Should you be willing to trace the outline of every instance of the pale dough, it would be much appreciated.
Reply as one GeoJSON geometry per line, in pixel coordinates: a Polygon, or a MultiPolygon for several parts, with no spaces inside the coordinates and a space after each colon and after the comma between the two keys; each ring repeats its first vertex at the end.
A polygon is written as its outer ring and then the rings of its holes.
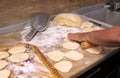
{"type": "Polygon", "coordinates": [[[3,59],[8,57],[10,55],[8,53],[4,51],[0,51],[0,59],[3,59]]]}
{"type": "Polygon", "coordinates": [[[14,62],[22,62],[28,59],[29,58],[29,54],[27,53],[16,53],[18,54],[14,54],[9,57],[8,58],[9,61],[14,62]]]}
{"type": "Polygon", "coordinates": [[[9,78],[10,74],[10,70],[0,70],[0,78],[9,78]]]}
{"type": "Polygon", "coordinates": [[[96,46],[98,47],[94,47],[86,49],[85,48],[86,51],[92,54],[100,54],[102,51],[104,49],[100,46],[96,46]]]}
{"type": "Polygon", "coordinates": [[[64,47],[62,48],[74,50],[80,47],[79,43],[73,42],[65,42],[65,44],[64,42],[62,46],[64,47]]]}
{"type": "Polygon", "coordinates": [[[84,55],[83,54],[76,51],[70,51],[65,53],[65,57],[69,58],[76,61],[79,60],[83,59],[84,55]]]}
{"type": "Polygon", "coordinates": [[[5,68],[8,64],[9,63],[5,60],[0,60],[0,69],[1,69],[5,68]]]}
{"type": "Polygon", "coordinates": [[[53,50],[55,51],[49,52],[48,51],[47,55],[51,60],[56,61],[61,61],[59,60],[63,59],[64,55],[64,53],[58,50],[53,50]]]}
{"type": "Polygon", "coordinates": [[[66,42],[70,42],[71,40],[67,38],[64,38],[63,41],[66,42]]]}
{"type": "Polygon", "coordinates": [[[25,52],[26,48],[27,47],[21,46],[15,46],[17,47],[12,47],[8,52],[11,54],[21,53],[25,52]]]}
{"type": "Polygon", "coordinates": [[[56,69],[62,72],[69,72],[73,66],[73,64],[69,61],[61,61],[57,63],[53,66],[56,68],[56,69]]]}
{"type": "Polygon", "coordinates": [[[55,22],[61,25],[62,26],[67,26],[76,27],[80,27],[83,21],[84,20],[80,17],[81,16],[75,13],[63,13],[58,15],[52,20],[55,22]]]}
{"type": "Polygon", "coordinates": [[[83,28],[89,28],[93,26],[94,24],[90,22],[86,21],[87,22],[83,22],[81,26],[83,28]]]}

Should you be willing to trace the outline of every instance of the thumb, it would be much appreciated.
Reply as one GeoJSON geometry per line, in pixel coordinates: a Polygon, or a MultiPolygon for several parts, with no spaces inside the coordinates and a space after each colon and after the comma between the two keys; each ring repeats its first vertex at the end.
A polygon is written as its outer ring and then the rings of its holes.
{"type": "Polygon", "coordinates": [[[86,34],[88,33],[68,33],[68,37],[71,41],[72,40],[80,42],[86,41],[86,34]]]}

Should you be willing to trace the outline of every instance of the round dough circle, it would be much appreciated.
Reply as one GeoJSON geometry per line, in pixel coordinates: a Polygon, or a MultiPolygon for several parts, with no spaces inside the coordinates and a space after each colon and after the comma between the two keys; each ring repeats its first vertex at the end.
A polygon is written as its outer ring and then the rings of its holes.
{"type": "Polygon", "coordinates": [[[67,26],[76,27],[80,27],[83,21],[84,20],[80,17],[81,16],[75,13],[63,13],[58,15],[52,20],[55,22],[63,26],[67,26]]]}
{"type": "Polygon", "coordinates": [[[94,24],[90,22],[86,21],[87,22],[83,22],[81,26],[83,28],[91,28],[94,24]]]}
{"type": "Polygon", "coordinates": [[[56,51],[48,52],[47,55],[51,60],[56,61],[61,61],[59,60],[63,59],[64,55],[64,53],[58,50],[54,50],[56,51]]]}
{"type": "Polygon", "coordinates": [[[8,52],[11,54],[21,53],[25,52],[26,48],[23,46],[15,46],[17,47],[12,47],[8,52]]]}
{"type": "Polygon", "coordinates": [[[96,46],[98,47],[94,47],[86,49],[85,48],[86,51],[92,54],[100,54],[102,51],[104,49],[100,46],[96,46]]]}
{"type": "Polygon", "coordinates": [[[8,64],[9,63],[5,60],[0,60],[0,69],[1,69],[5,68],[8,64]]]}
{"type": "Polygon", "coordinates": [[[69,58],[76,61],[79,60],[83,59],[84,55],[83,54],[76,51],[70,51],[65,53],[65,57],[69,58]]]}
{"type": "Polygon", "coordinates": [[[0,54],[0,59],[3,59],[8,57],[9,55],[7,52],[3,51],[1,51],[0,54]]]}
{"type": "Polygon", "coordinates": [[[22,62],[28,59],[29,58],[29,54],[27,53],[16,53],[18,54],[14,54],[9,57],[8,58],[9,61],[14,62],[22,62]]]}
{"type": "Polygon", "coordinates": [[[79,43],[73,42],[65,42],[65,44],[64,42],[62,46],[64,47],[62,48],[74,50],[80,47],[79,43]]]}
{"type": "Polygon", "coordinates": [[[10,75],[10,70],[0,70],[0,78],[8,78],[10,75]]]}
{"type": "Polygon", "coordinates": [[[61,61],[57,63],[53,66],[56,68],[56,69],[62,72],[69,72],[70,70],[73,66],[73,64],[69,61],[61,61]]]}

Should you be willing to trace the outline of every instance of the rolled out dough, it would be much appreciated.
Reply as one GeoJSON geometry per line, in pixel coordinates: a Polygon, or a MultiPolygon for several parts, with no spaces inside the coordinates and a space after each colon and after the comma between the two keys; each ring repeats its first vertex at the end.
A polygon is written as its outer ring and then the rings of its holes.
{"type": "Polygon", "coordinates": [[[0,60],[0,69],[1,69],[5,68],[8,64],[9,63],[5,60],[0,60]]]}
{"type": "Polygon", "coordinates": [[[100,54],[102,52],[103,48],[100,46],[95,46],[97,47],[93,47],[91,48],[85,49],[86,51],[92,54],[100,54]]]}
{"type": "Polygon", "coordinates": [[[9,57],[8,58],[9,61],[14,62],[22,62],[28,59],[29,58],[29,54],[27,53],[16,53],[18,54],[14,54],[9,57]]]}
{"type": "Polygon", "coordinates": [[[0,54],[0,59],[3,59],[8,57],[9,55],[7,52],[3,51],[1,51],[0,54]]]}
{"type": "Polygon", "coordinates": [[[63,59],[64,55],[64,53],[58,50],[53,50],[55,51],[49,52],[48,51],[47,55],[51,60],[56,61],[61,61],[59,60],[63,59]]]}
{"type": "Polygon", "coordinates": [[[73,64],[69,61],[61,61],[57,63],[53,66],[56,68],[56,69],[62,72],[69,72],[70,70],[73,66],[73,64]]]}
{"type": "Polygon", "coordinates": [[[69,58],[76,61],[79,60],[83,59],[84,55],[83,54],[76,51],[70,51],[65,53],[65,57],[69,58]]]}
{"type": "Polygon", "coordinates": [[[0,70],[0,78],[9,78],[10,74],[10,71],[8,70],[0,70]]]}
{"type": "Polygon", "coordinates": [[[14,46],[16,47],[12,47],[11,50],[10,48],[8,52],[11,54],[21,53],[25,52],[26,48],[23,46],[14,46]]]}
{"type": "Polygon", "coordinates": [[[80,47],[79,43],[73,42],[65,42],[65,44],[64,42],[62,46],[64,47],[62,48],[74,50],[80,47]]]}

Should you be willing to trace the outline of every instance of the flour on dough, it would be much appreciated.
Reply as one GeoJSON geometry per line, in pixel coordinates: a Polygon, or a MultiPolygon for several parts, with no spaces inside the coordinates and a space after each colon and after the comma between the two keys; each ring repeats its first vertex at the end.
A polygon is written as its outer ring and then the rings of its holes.
{"type": "Polygon", "coordinates": [[[65,53],[65,57],[69,58],[76,61],[79,60],[83,59],[84,55],[83,54],[76,51],[70,51],[65,53]]]}
{"type": "Polygon", "coordinates": [[[53,66],[56,68],[56,69],[62,72],[69,72],[73,66],[73,64],[69,61],[61,61],[57,63],[53,66]]]}
{"type": "Polygon", "coordinates": [[[73,42],[65,42],[65,44],[64,42],[62,46],[64,47],[62,48],[74,50],[80,47],[79,43],[73,42]]]}
{"type": "Polygon", "coordinates": [[[3,59],[8,57],[10,55],[8,53],[4,51],[0,51],[0,59],[3,59]]]}
{"type": "Polygon", "coordinates": [[[5,60],[0,60],[0,69],[1,69],[5,68],[8,64],[9,63],[5,60]]]}
{"type": "Polygon", "coordinates": [[[92,54],[100,54],[102,51],[104,49],[100,46],[96,46],[98,47],[94,47],[86,49],[85,48],[86,51],[92,54]]]}
{"type": "Polygon", "coordinates": [[[16,46],[14,47],[13,47],[7,51],[11,54],[21,53],[25,52],[26,48],[23,46],[16,46]]]}
{"type": "Polygon", "coordinates": [[[10,70],[0,70],[0,78],[9,78],[10,74],[10,70]]]}
{"type": "Polygon", "coordinates": [[[8,58],[9,61],[14,62],[22,62],[28,59],[29,58],[29,54],[27,53],[16,53],[18,54],[14,54],[9,57],[8,58]]]}
{"type": "Polygon", "coordinates": [[[55,51],[49,52],[48,51],[47,55],[51,60],[56,61],[61,61],[59,60],[63,59],[64,55],[64,53],[58,50],[53,50],[55,51]]]}

